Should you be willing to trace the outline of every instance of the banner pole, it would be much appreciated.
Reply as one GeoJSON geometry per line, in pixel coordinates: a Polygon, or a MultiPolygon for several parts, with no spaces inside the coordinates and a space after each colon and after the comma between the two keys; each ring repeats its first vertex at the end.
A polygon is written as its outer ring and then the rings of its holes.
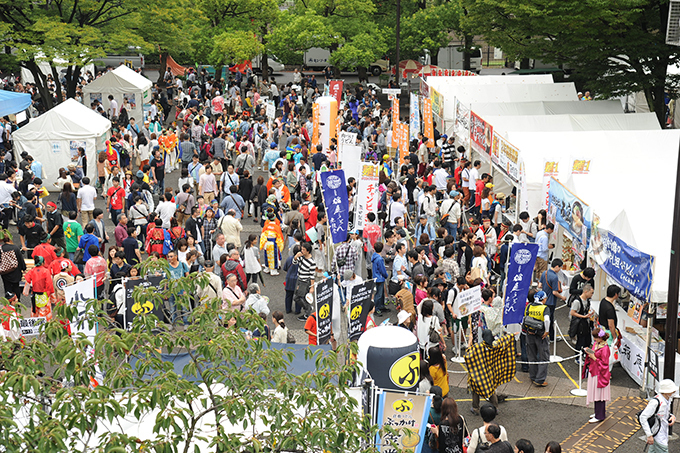
{"type": "Polygon", "coordinates": [[[583,389],[582,388],[582,379],[583,359],[584,361],[583,355],[583,351],[579,351],[579,384],[577,389],[572,389],[570,392],[572,395],[582,397],[587,396],[587,390],[583,389]]]}

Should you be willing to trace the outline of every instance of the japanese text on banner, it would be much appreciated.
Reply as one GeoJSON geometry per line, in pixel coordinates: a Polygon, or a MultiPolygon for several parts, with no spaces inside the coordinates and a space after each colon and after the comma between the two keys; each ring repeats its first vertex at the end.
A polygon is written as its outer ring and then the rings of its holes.
{"type": "Polygon", "coordinates": [[[470,114],[470,144],[472,148],[480,154],[483,158],[488,160],[490,155],[492,142],[493,131],[493,127],[472,111],[470,114]]]}
{"type": "Polygon", "coordinates": [[[319,345],[327,344],[330,342],[332,326],[332,309],[333,305],[332,301],[333,297],[333,281],[330,277],[315,285],[316,312],[317,322],[317,340],[319,345]]]}
{"type": "Polygon", "coordinates": [[[434,137],[433,124],[432,105],[432,101],[429,99],[424,99],[423,104],[423,114],[424,132],[424,136],[428,138],[426,146],[429,148],[433,148],[435,146],[434,137]]]}
{"type": "Polygon", "coordinates": [[[400,114],[399,109],[399,99],[395,98],[392,102],[392,139],[391,148],[399,148],[400,127],[399,114],[400,114]]]}
{"type": "Polygon", "coordinates": [[[514,182],[519,182],[519,150],[511,144],[494,130],[491,152],[491,160],[500,167],[506,175],[510,177],[514,182]]]}
{"type": "Polygon", "coordinates": [[[525,244],[521,243],[514,243],[511,247],[508,265],[508,271],[506,283],[505,300],[503,316],[503,324],[506,325],[522,322],[528,294],[532,281],[532,275],[538,252],[538,244],[529,243],[525,244]]]}
{"type": "Polygon", "coordinates": [[[410,96],[410,116],[409,139],[418,139],[418,135],[420,131],[420,121],[419,98],[417,94],[411,93],[410,96]]]}
{"type": "Polygon", "coordinates": [[[312,144],[315,148],[319,144],[320,126],[320,104],[314,103],[312,108],[313,114],[313,119],[312,123],[313,127],[312,138],[312,144]]]}
{"type": "Polygon", "coordinates": [[[332,240],[334,244],[340,243],[346,240],[348,232],[348,219],[349,209],[347,189],[345,174],[343,170],[334,170],[320,173],[321,178],[323,198],[325,203],[332,240]]]}
{"type": "Polygon", "coordinates": [[[549,199],[548,218],[553,218],[579,242],[583,246],[587,246],[589,241],[592,218],[591,208],[567,189],[558,181],[551,177],[549,192],[549,199]]]}
{"type": "Polygon", "coordinates": [[[379,187],[379,168],[377,164],[363,162],[361,168],[361,172],[358,185],[357,200],[357,209],[355,214],[356,224],[355,229],[362,230],[367,221],[366,216],[371,212],[377,215],[378,202],[380,198],[379,187]]]}

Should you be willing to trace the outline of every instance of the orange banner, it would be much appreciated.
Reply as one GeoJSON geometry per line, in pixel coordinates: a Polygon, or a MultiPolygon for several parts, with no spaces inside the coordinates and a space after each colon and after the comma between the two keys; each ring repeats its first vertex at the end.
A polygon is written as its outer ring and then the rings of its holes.
{"type": "Polygon", "coordinates": [[[400,122],[399,121],[399,101],[396,97],[392,102],[392,139],[391,148],[399,148],[399,130],[400,132],[399,126],[400,122]]]}
{"type": "Polygon", "coordinates": [[[320,117],[320,107],[318,103],[313,103],[313,119],[312,121],[313,125],[312,140],[312,144],[314,148],[314,152],[316,152],[316,147],[319,143],[319,139],[320,117]]]}
{"type": "Polygon", "coordinates": [[[435,145],[434,138],[433,123],[432,100],[425,97],[423,105],[424,136],[428,138],[426,145],[429,148],[433,148],[435,145]]]}
{"type": "Polygon", "coordinates": [[[404,165],[406,156],[409,154],[409,126],[404,123],[400,123],[399,127],[400,131],[399,138],[399,147],[400,151],[399,156],[399,165],[404,165]]]}

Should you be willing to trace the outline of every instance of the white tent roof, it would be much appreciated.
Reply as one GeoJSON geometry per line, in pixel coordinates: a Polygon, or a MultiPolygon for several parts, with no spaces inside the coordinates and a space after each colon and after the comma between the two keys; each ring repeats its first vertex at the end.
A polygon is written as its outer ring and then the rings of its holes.
{"type": "Polygon", "coordinates": [[[120,66],[96,79],[84,87],[84,91],[88,92],[103,92],[115,94],[117,93],[121,94],[133,91],[144,91],[152,87],[152,83],[150,80],[124,65],[120,66]]]}
{"type": "Polygon", "coordinates": [[[460,86],[465,85],[486,85],[525,84],[553,84],[553,77],[549,74],[543,75],[535,75],[489,76],[454,77],[448,76],[429,76],[425,79],[428,85],[439,91],[450,85],[460,86]]]}
{"type": "Polygon", "coordinates": [[[556,177],[593,209],[600,218],[602,227],[611,231],[630,245],[656,257],[654,281],[652,288],[652,300],[666,302],[667,294],[674,198],[673,186],[677,165],[680,130],[652,130],[646,131],[530,132],[510,132],[507,139],[520,149],[521,156],[525,165],[529,207],[529,212],[536,213],[541,207],[541,199],[545,196],[543,185],[545,161],[559,161],[559,173],[556,177]],[[654,181],[662,181],[672,190],[661,190],[652,197],[640,187],[646,183],[646,172],[641,163],[642,154],[648,150],[654,150],[654,160],[663,164],[654,167],[654,181]],[[572,164],[575,159],[590,160],[589,174],[572,174],[572,164]],[[650,212],[654,212],[654,231],[650,233],[650,212]]]}
{"type": "MultiPolygon", "coordinates": [[[[526,131],[576,131],[621,130],[661,130],[655,114],[651,113],[639,114],[587,115],[542,115],[530,116],[526,115],[510,116],[480,116],[493,126],[494,130],[506,138],[509,131],[519,132],[526,131]]],[[[478,115],[477,110],[472,110],[478,115]]]]}
{"type": "Polygon", "coordinates": [[[624,114],[620,101],[614,100],[605,100],[603,101],[549,101],[527,102],[503,103],[484,103],[476,102],[471,105],[472,110],[482,117],[489,116],[537,115],[585,114],[624,114]]]}
{"type": "Polygon", "coordinates": [[[68,99],[47,112],[12,134],[15,140],[73,140],[99,137],[111,128],[110,121],[73,99],[68,99]]]}

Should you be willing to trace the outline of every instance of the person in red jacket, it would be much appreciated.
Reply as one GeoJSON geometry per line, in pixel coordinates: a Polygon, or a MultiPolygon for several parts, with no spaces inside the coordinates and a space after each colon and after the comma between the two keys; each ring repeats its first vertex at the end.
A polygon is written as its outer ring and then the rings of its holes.
{"type": "Polygon", "coordinates": [[[65,251],[62,247],[56,247],[55,250],[56,258],[50,265],[50,269],[52,277],[53,276],[63,271],[61,263],[65,262],[69,263],[70,267],[69,275],[74,277],[81,273],[75,264],[69,259],[64,257],[65,251]]]}
{"type": "Polygon", "coordinates": [[[24,287],[23,294],[27,296],[31,295],[32,307],[32,313],[34,317],[44,316],[49,321],[52,317],[52,312],[50,300],[51,295],[54,291],[52,277],[50,270],[45,264],[45,260],[42,256],[38,256],[34,259],[35,267],[27,272],[25,276],[26,283],[24,287]]]}
{"type": "Polygon", "coordinates": [[[300,207],[300,211],[303,215],[305,220],[305,239],[310,242],[310,238],[307,236],[306,231],[316,226],[318,218],[318,211],[315,205],[311,201],[311,192],[306,192],[303,196],[304,201],[300,207]]]}
{"type": "Polygon", "coordinates": [[[246,275],[244,270],[240,262],[240,255],[237,249],[233,248],[229,253],[229,257],[221,267],[224,281],[226,282],[229,274],[233,274],[236,275],[239,287],[245,292],[247,287],[246,282],[246,275]]]}
{"type": "Polygon", "coordinates": [[[34,260],[38,256],[44,257],[45,266],[50,267],[52,263],[57,257],[55,251],[55,247],[45,241],[34,248],[32,256],[34,260]]]}
{"type": "Polygon", "coordinates": [[[157,252],[161,258],[164,257],[163,252],[163,245],[165,237],[164,231],[162,227],[162,221],[160,218],[156,218],[154,222],[154,227],[148,230],[147,236],[146,251],[150,256],[153,252],[157,252]]]}

